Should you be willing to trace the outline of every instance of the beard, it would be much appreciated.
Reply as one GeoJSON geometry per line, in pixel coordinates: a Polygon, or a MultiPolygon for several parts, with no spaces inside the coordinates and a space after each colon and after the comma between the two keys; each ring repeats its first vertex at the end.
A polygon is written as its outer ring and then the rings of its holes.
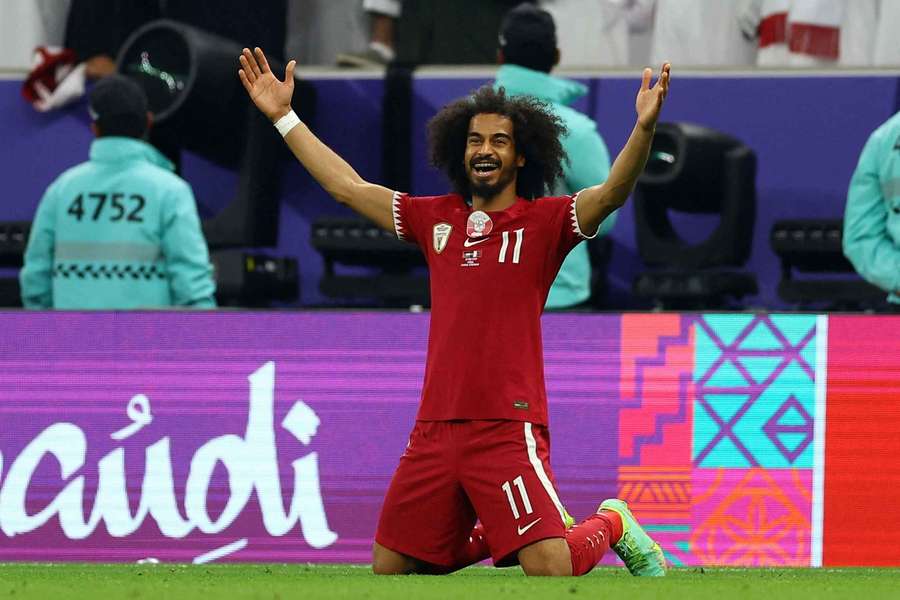
{"type": "Polygon", "coordinates": [[[503,170],[502,167],[500,175],[495,183],[491,183],[477,180],[469,172],[469,186],[472,195],[477,196],[487,201],[491,200],[501,193],[514,179],[516,174],[516,169],[503,170]]]}

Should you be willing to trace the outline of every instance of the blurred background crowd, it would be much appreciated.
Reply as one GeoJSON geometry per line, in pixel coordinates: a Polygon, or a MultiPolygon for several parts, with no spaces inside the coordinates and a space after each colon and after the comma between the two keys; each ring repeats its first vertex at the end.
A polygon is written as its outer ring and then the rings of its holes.
{"type": "MultiPolygon", "coordinates": [[[[514,0],[275,0],[251,3],[239,0],[160,0],[140,2],[117,0],[6,0],[0,28],[0,69],[30,69],[36,46],[64,46],[75,50],[81,60],[90,60],[89,75],[110,73],[115,55],[127,37],[142,24],[157,18],[175,19],[246,44],[264,45],[275,56],[297,58],[301,65],[360,66],[397,59],[418,64],[481,64],[494,63],[495,39],[503,13],[518,3],[514,0]]],[[[893,0],[542,0],[536,3],[552,14],[560,31],[561,67],[584,68],[656,64],[668,59],[683,68],[693,66],[887,66],[900,64],[900,47],[895,40],[900,4],[893,0]]]]}

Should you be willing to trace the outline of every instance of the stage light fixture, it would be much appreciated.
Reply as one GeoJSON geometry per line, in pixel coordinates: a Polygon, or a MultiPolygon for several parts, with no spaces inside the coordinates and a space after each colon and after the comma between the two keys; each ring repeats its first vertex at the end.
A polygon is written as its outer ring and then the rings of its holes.
{"type": "Polygon", "coordinates": [[[696,125],[684,123],[659,123],[657,127],[646,169],[639,179],[634,194],[634,205],[638,251],[643,261],[653,269],[639,275],[634,282],[634,293],[662,308],[715,308],[727,306],[757,292],[757,283],[753,274],[740,270],[749,257],[754,226],[756,197],[755,187],[756,157],[751,149],[726,134],[696,125]],[[670,217],[670,211],[693,215],[715,215],[718,221],[712,233],[702,242],[689,243],[678,234],[670,217]]]}
{"type": "Polygon", "coordinates": [[[380,228],[370,221],[359,217],[321,217],[314,222],[312,228],[312,244],[324,260],[324,272],[320,282],[320,290],[325,296],[339,300],[351,307],[364,303],[387,307],[426,306],[430,304],[429,281],[424,257],[417,246],[398,240],[395,234],[380,228]],[[342,274],[338,272],[337,266],[364,268],[364,274],[342,274]]]}
{"type": "Polygon", "coordinates": [[[778,286],[778,294],[781,299],[800,308],[838,310],[879,309],[885,306],[886,292],[862,279],[842,252],[843,219],[792,219],[775,221],[770,232],[770,246],[781,262],[781,279],[778,286]]]}

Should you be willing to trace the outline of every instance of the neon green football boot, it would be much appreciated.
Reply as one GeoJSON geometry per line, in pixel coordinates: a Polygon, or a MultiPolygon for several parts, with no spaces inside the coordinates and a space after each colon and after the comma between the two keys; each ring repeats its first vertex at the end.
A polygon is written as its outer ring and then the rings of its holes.
{"type": "Polygon", "coordinates": [[[564,526],[566,530],[574,526],[576,523],[575,519],[569,514],[565,508],[563,508],[563,513],[564,526]]]}
{"type": "Polygon", "coordinates": [[[603,501],[598,510],[607,510],[615,512],[621,517],[623,529],[622,538],[611,547],[623,562],[631,574],[635,576],[650,576],[654,577],[665,576],[666,572],[666,562],[661,548],[645,531],[639,524],[624,501],[617,499],[608,499],[603,501]]]}

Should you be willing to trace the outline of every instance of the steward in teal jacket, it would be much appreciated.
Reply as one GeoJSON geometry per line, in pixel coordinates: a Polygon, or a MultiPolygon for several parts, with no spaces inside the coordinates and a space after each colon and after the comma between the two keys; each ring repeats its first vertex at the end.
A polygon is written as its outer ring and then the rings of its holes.
{"type": "Polygon", "coordinates": [[[900,305],[900,223],[900,113],[897,113],[872,133],[862,152],[850,184],[845,212],[843,238],[843,251],[860,275],[868,281],[889,293],[888,301],[900,305]]]}
{"type": "Polygon", "coordinates": [[[207,246],[201,230],[194,198],[189,184],[175,174],[173,165],[151,145],[139,139],[127,137],[99,137],[91,145],[90,160],[66,171],[50,185],[41,201],[33,222],[20,276],[23,305],[35,309],[132,309],[180,306],[202,308],[215,308],[213,277],[207,246]]]}
{"type": "MultiPolygon", "coordinates": [[[[602,183],[607,179],[611,166],[609,152],[592,119],[569,106],[587,93],[587,87],[577,82],[555,77],[547,73],[522,67],[515,64],[503,64],[497,72],[495,86],[504,88],[508,95],[529,95],[548,103],[568,129],[568,133],[561,141],[569,160],[563,162],[564,176],[559,189],[552,190],[552,194],[573,194],[585,188],[602,183]]],[[[576,246],[567,256],[550,290],[546,304],[548,309],[569,307],[586,301],[590,295],[591,270],[587,245],[583,243],[576,246]]],[[[617,213],[612,213],[600,226],[599,235],[606,235],[615,224],[617,213]]]]}

